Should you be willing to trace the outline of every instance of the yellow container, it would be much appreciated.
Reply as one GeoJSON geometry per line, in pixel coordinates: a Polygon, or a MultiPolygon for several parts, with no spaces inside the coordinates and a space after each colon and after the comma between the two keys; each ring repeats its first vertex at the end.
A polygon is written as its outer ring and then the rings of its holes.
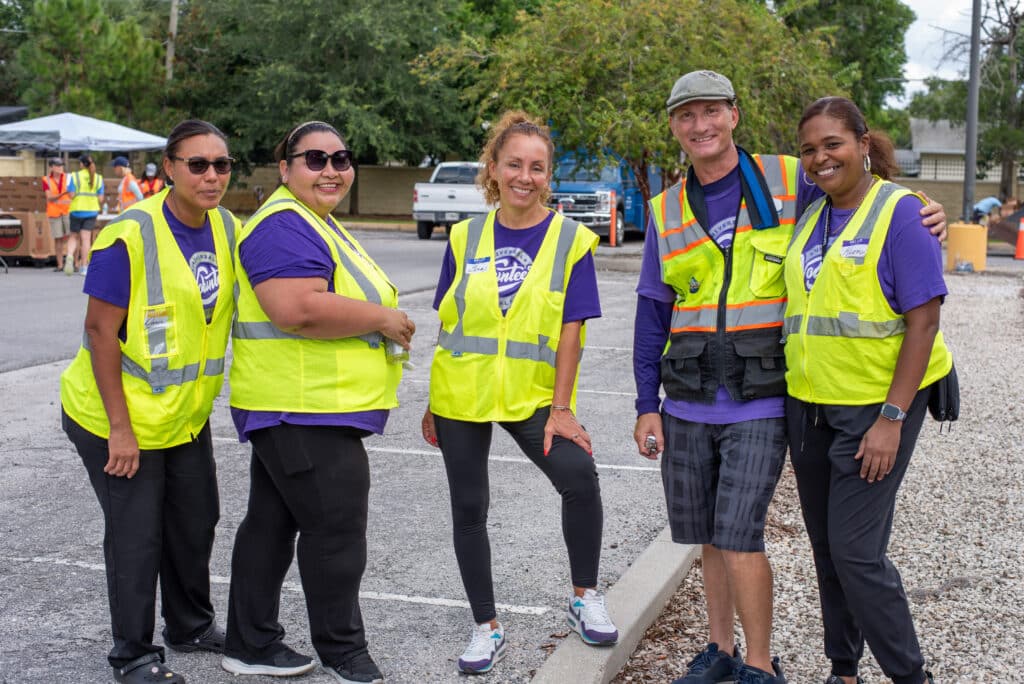
{"type": "Polygon", "coordinates": [[[984,271],[986,267],[988,228],[977,224],[961,223],[954,223],[949,226],[946,244],[947,262],[946,267],[947,271],[963,270],[984,271]]]}

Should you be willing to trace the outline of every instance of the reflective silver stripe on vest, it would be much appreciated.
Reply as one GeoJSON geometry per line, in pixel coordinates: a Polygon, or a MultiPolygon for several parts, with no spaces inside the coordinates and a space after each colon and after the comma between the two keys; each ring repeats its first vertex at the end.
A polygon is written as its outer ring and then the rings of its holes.
{"type": "MultiPolygon", "coordinates": [[[[729,307],[726,311],[726,330],[731,331],[739,329],[768,327],[772,324],[777,324],[782,319],[786,304],[784,301],[772,301],[761,303],[750,303],[742,307],[729,307]]],[[[717,329],[718,306],[709,306],[696,309],[674,309],[672,316],[672,330],[676,332],[696,328],[711,330],[717,329]]]]}
{"type": "Polygon", "coordinates": [[[888,321],[861,321],[856,313],[848,312],[840,312],[836,318],[827,317],[809,316],[807,324],[807,334],[811,335],[862,338],[882,339],[904,333],[906,328],[905,320],[901,318],[888,321]]]}
{"type": "Polygon", "coordinates": [[[487,219],[487,215],[473,217],[468,224],[466,246],[463,258],[463,276],[456,285],[453,295],[456,306],[457,318],[455,326],[450,333],[441,328],[438,339],[438,345],[454,354],[471,353],[494,355],[498,354],[498,339],[492,338],[464,335],[464,320],[466,308],[465,294],[468,287],[468,275],[465,271],[465,260],[476,254],[483,234],[483,230],[487,219]]]}
{"type": "Polygon", "coordinates": [[[816,199],[807,207],[799,218],[795,226],[791,239],[789,247],[792,248],[798,241],[804,229],[811,217],[817,215],[825,203],[827,196],[823,196],[816,199]]]}
{"type": "Polygon", "coordinates": [[[784,341],[787,335],[799,333],[803,318],[802,314],[794,315],[788,316],[784,319],[782,333],[783,339],[784,341]]]}
{"type": "MultiPolygon", "coordinates": [[[[497,338],[464,335],[464,322],[466,307],[465,296],[468,285],[468,276],[463,265],[463,274],[453,293],[456,304],[457,320],[455,328],[449,333],[441,329],[438,341],[439,346],[457,355],[468,352],[480,354],[497,355],[499,343],[497,338]]],[[[577,222],[563,217],[557,242],[549,288],[554,292],[563,292],[568,259],[575,237],[577,222]]],[[[537,344],[510,340],[506,344],[505,357],[541,362],[555,367],[556,352],[547,345],[551,337],[539,335],[537,344]]],[[[487,216],[477,216],[469,221],[466,247],[463,257],[463,264],[476,255],[487,220],[487,216]]]]}
{"type": "MultiPolygon", "coordinates": [[[[879,219],[881,213],[890,197],[896,192],[902,188],[894,184],[886,183],[879,190],[856,234],[856,239],[865,241],[869,240],[879,219]]],[[[863,265],[865,260],[866,254],[860,256],[852,257],[851,260],[858,265],[863,265]]]]}
{"type": "Polygon", "coordinates": [[[659,255],[663,258],[667,255],[682,251],[698,241],[709,239],[707,234],[696,220],[683,230],[678,230],[682,224],[683,207],[680,201],[681,183],[676,183],[663,197],[665,221],[663,228],[666,231],[676,231],[666,235],[659,234],[658,238],[659,246],[659,255]]]}
{"type": "Polygon", "coordinates": [[[232,336],[238,339],[254,340],[261,339],[307,339],[299,335],[293,334],[282,330],[269,321],[253,322],[237,322],[233,323],[232,336]]]}
{"type": "MultiPolygon", "coordinates": [[[[190,364],[180,369],[167,369],[157,372],[147,373],[144,368],[122,352],[121,369],[124,374],[141,380],[149,384],[151,388],[159,389],[183,384],[187,382],[195,381],[198,377],[198,370],[199,364],[190,364]]],[[[214,377],[222,374],[225,367],[225,358],[210,358],[206,360],[204,375],[214,377]]],[[[83,333],[82,347],[91,353],[93,352],[87,333],[83,333]]]]}
{"type": "MultiPolygon", "coordinates": [[[[302,336],[285,332],[270,322],[239,322],[237,311],[232,327],[232,334],[234,338],[251,340],[264,339],[308,339],[302,336]]],[[[382,298],[370,281],[355,265],[345,252],[341,240],[328,225],[326,232],[334,243],[342,266],[356,281],[367,301],[382,306],[382,298]]],[[[285,203],[297,212],[305,215],[307,222],[327,221],[319,218],[300,203],[290,198],[281,198],[260,207],[262,212],[276,205],[285,203]]],[[[379,348],[384,339],[381,333],[375,332],[353,337],[364,340],[372,348],[379,348]]],[[[240,291],[236,280],[235,293],[236,302],[240,291]]]]}

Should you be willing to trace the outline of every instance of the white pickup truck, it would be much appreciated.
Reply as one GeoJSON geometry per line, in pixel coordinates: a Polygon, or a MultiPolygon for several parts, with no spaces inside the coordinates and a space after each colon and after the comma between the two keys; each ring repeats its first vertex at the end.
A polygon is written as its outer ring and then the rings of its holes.
{"type": "Polygon", "coordinates": [[[482,189],[474,183],[481,166],[478,162],[442,162],[435,169],[429,181],[425,183],[416,183],[413,192],[413,217],[417,223],[417,236],[424,240],[431,238],[435,226],[443,225],[448,233],[452,225],[462,220],[488,212],[495,207],[486,203],[482,189]]]}

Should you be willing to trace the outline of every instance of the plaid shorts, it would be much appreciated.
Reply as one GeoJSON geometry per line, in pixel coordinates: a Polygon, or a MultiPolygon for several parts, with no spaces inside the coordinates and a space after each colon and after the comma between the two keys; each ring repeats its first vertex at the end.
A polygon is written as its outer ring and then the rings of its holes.
{"type": "Polygon", "coordinates": [[[720,549],[744,552],[764,551],[764,530],[768,507],[784,465],[787,448],[785,418],[771,418],[721,425],[688,422],[663,413],[663,427],[666,444],[661,465],[668,515],[673,541],[688,544],[710,544],[720,549]]]}

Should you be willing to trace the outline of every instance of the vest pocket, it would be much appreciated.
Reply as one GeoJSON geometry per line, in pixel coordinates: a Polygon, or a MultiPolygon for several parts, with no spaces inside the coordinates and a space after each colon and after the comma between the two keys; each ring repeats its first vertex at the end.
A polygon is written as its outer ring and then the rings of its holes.
{"type": "Polygon", "coordinates": [[[750,284],[750,290],[757,298],[770,298],[783,296],[785,289],[785,284],[783,276],[785,256],[789,239],[789,235],[777,230],[771,232],[767,231],[754,231],[750,238],[750,242],[753,249],[753,262],[751,267],[750,284]]]}
{"type": "Polygon", "coordinates": [[[779,333],[749,338],[733,338],[736,355],[741,358],[743,363],[742,379],[740,388],[743,400],[747,400],[786,395],[785,372],[786,368],[784,350],[779,333]]]}
{"type": "Polygon", "coordinates": [[[706,346],[706,338],[691,336],[682,336],[673,339],[667,351],[661,359],[661,380],[667,396],[674,400],[697,400],[702,399],[700,357],[706,346]]]}

